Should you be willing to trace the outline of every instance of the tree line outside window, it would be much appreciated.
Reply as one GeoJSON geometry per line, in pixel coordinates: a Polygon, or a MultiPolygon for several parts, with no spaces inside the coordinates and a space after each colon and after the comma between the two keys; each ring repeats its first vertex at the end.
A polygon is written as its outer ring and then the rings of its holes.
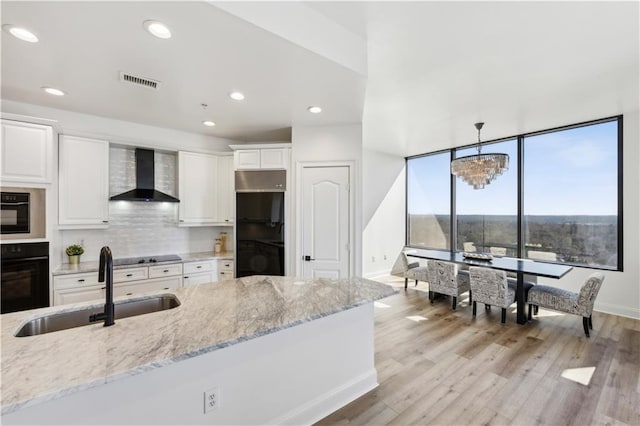
{"type": "Polygon", "coordinates": [[[406,158],[407,181],[406,244],[411,247],[490,253],[496,256],[511,256],[599,269],[622,270],[622,115],[483,143],[482,152],[506,152],[510,158],[509,170],[483,189],[475,190],[450,174],[450,162],[454,158],[476,153],[475,145],[406,158]]]}

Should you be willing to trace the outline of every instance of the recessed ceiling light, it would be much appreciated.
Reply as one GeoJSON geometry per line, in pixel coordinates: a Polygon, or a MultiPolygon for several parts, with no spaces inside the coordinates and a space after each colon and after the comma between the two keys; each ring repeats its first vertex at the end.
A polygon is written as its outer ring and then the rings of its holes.
{"type": "Polygon", "coordinates": [[[57,96],[64,96],[65,94],[65,92],[59,89],[54,88],[50,87],[42,87],[42,91],[43,89],[46,93],[57,96]]]}
{"type": "Polygon", "coordinates": [[[212,127],[216,125],[215,122],[209,120],[201,122],[206,126],[211,127],[212,127]]]}
{"type": "Polygon", "coordinates": [[[318,114],[318,113],[322,112],[322,108],[317,106],[310,106],[306,109],[308,109],[308,111],[314,114],[318,114]]]}
{"type": "Polygon", "coordinates": [[[244,94],[240,92],[231,92],[229,95],[229,97],[235,100],[244,100],[245,98],[244,94]]]}
{"type": "Polygon", "coordinates": [[[1,27],[6,31],[12,35],[17,38],[31,43],[35,43],[39,41],[36,35],[24,28],[13,25],[8,24],[1,27]]]}
{"type": "Polygon", "coordinates": [[[164,24],[158,21],[150,20],[146,20],[148,21],[144,21],[143,26],[149,33],[156,37],[163,39],[167,39],[171,38],[172,34],[168,27],[164,24]]]}

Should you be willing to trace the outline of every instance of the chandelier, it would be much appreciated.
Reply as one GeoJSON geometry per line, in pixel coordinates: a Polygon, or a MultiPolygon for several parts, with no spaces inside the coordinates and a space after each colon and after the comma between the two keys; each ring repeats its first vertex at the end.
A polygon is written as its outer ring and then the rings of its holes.
{"type": "Polygon", "coordinates": [[[502,153],[495,153],[481,154],[480,131],[485,123],[475,123],[475,126],[478,131],[478,137],[477,154],[462,157],[452,160],[451,165],[451,173],[460,178],[475,189],[481,189],[493,181],[498,176],[508,169],[509,159],[509,155],[502,153]]]}

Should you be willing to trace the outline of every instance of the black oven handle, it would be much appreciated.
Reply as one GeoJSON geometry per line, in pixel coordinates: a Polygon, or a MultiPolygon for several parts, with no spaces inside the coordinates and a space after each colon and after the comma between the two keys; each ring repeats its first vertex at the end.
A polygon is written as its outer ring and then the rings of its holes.
{"type": "Polygon", "coordinates": [[[38,256],[36,257],[23,258],[5,259],[4,258],[3,263],[12,263],[28,261],[36,261],[47,260],[50,258],[47,256],[38,256]]]}
{"type": "Polygon", "coordinates": [[[2,206],[6,206],[4,205],[11,206],[28,205],[29,205],[29,202],[3,202],[1,203],[0,204],[2,206]]]}

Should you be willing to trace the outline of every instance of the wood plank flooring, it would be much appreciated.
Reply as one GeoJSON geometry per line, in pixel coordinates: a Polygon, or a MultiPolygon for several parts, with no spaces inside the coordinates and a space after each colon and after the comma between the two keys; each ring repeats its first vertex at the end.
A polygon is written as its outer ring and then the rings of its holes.
{"type": "Polygon", "coordinates": [[[317,423],[321,425],[349,424],[436,425],[640,425],[640,321],[596,312],[590,339],[585,338],[580,317],[541,309],[539,315],[526,325],[516,325],[515,304],[508,312],[506,325],[500,324],[500,309],[495,308],[487,312],[482,304],[478,305],[477,316],[474,320],[466,299],[461,302],[455,312],[451,310],[449,299],[441,299],[432,304],[428,300],[426,282],[404,291],[404,279],[386,277],[378,280],[400,288],[400,293],[377,302],[375,329],[375,362],[378,373],[378,387],[317,423]],[[583,369],[595,367],[587,385],[562,377],[576,369],[583,369]]]}

